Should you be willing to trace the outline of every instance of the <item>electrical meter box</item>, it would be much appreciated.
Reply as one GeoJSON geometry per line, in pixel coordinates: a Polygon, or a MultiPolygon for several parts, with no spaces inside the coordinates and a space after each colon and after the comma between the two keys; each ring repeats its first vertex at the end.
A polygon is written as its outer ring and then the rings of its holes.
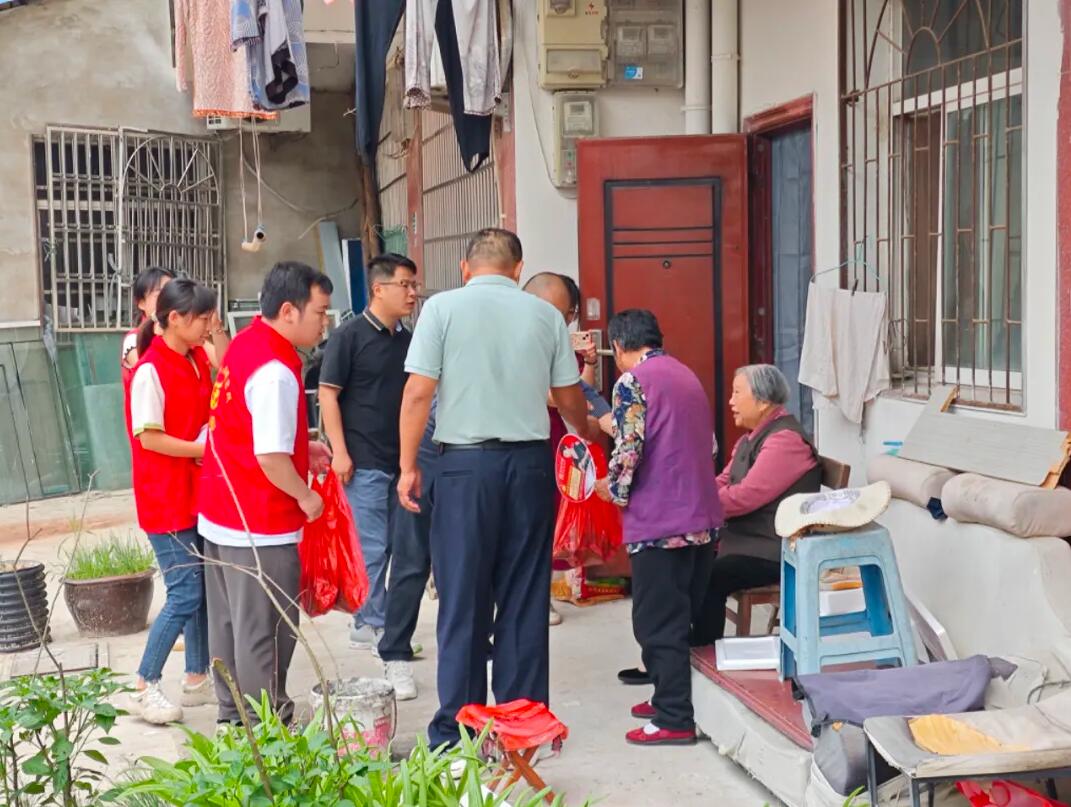
{"type": "Polygon", "coordinates": [[[539,82],[541,87],[551,89],[601,87],[606,84],[605,62],[608,52],[606,41],[606,24],[607,10],[605,0],[536,0],[539,4],[539,82]]]}
{"type": "Polygon", "coordinates": [[[609,81],[613,86],[664,87],[680,88],[683,84],[683,0],[609,0],[609,23],[611,46],[609,81]]]}
{"type": "Polygon", "coordinates": [[[556,137],[553,179],[557,187],[575,187],[577,182],[577,141],[581,138],[598,136],[598,122],[595,98],[595,94],[591,92],[556,92],[554,96],[554,112],[556,137]]]}

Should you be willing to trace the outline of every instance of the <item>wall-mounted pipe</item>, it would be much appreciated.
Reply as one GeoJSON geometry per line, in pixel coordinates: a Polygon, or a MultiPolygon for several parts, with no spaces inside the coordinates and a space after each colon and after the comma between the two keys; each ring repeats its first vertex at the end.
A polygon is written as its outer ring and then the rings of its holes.
{"type": "Polygon", "coordinates": [[[739,0],[711,0],[712,11],[710,24],[711,38],[711,132],[716,134],[737,132],[739,128],[739,0]]]}
{"type": "Polygon", "coordinates": [[[684,118],[684,133],[689,134],[710,134],[712,118],[711,109],[711,82],[712,78],[711,63],[711,0],[687,0],[685,7],[684,28],[685,50],[684,118]]]}

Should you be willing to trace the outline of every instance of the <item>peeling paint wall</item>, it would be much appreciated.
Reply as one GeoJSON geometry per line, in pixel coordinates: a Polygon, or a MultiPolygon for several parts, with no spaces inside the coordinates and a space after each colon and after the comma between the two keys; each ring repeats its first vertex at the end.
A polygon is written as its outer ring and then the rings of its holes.
{"type": "Polygon", "coordinates": [[[204,124],[191,118],[189,98],[177,91],[172,67],[169,14],[166,0],[132,3],[127,0],[49,0],[5,11],[0,18],[0,52],[7,77],[0,85],[0,268],[5,291],[0,297],[0,322],[38,320],[40,312],[32,165],[31,136],[43,133],[47,124],[111,127],[138,127],[193,134],[204,133],[204,124]]]}

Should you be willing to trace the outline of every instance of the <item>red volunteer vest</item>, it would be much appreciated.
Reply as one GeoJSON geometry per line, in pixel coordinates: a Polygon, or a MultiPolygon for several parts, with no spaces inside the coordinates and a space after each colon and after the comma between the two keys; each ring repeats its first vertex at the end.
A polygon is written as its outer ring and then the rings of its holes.
{"type": "MultiPolygon", "coordinates": [[[[255,372],[270,361],[278,360],[291,370],[302,389],[300,356],[288,341],[257,317],[251,325],[237,334],[228,349],[211,394],[209,422],[210,438],[206,449],[200,487],[198,511],[212,523],[233,530],[244,531],[242,514],[250,532],[269,535],[291,533],[305,526],[306,518],[297,501],[275,487],[265,476],[253,452],[252,418],[245,401],[245,384],[255,372]],[[224,469],[241,507],[240,514],[223,473],[224,469]]],[[[292,457],[297,473],[307,479],[309,468],[307,420],[305,395],[298,394],[297,428],[292,457]]]]}
{"type": "MultiPolygon", "coordinates": [[[[197,491],[200,468],[194,459],[169,456],[145,449],[140,440],[131,436],[133,484],[139,526],[148,533],[170,533],[195,527],[197,519],[197,491]]],[[[156,369],[164,394],[163,432],[181,440],[194,441],[208,420],[209,400],[212,388],[211,367],[205,350],[200,346],[192,348],[188,358],[171,349],[161,337],[157,336],[144,356],[139,359],[137,369],[148,363],[156,369]]],[[[126,384],[126,421],[130,429],[130,384],[126,384]]]]}

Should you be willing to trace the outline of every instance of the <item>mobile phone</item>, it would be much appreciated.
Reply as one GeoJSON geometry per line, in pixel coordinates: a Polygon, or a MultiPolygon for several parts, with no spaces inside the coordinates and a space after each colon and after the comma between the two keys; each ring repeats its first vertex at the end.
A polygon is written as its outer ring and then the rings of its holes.
{"type": "Polygon", "coordinates": [[[588,331],[579,331],[571,334],[571,338],[572,346],[575,352],[581,352],[590,348],[594,342],[592,332],[588,331]]]}

